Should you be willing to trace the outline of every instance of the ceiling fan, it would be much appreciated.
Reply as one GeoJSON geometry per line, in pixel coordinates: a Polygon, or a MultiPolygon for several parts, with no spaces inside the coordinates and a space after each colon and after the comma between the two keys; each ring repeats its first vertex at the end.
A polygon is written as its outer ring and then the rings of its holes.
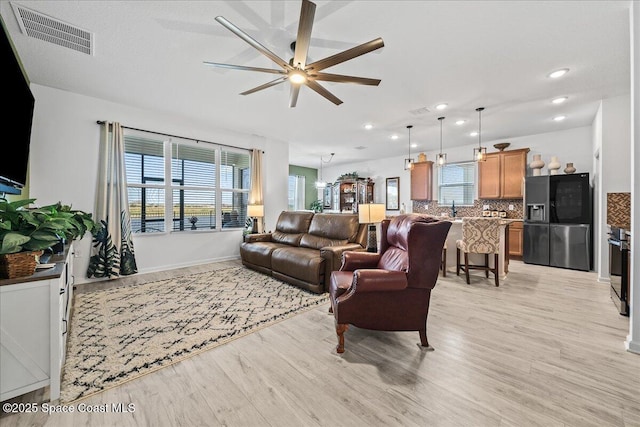
{"type": "Polygon", "coordinates": [[[349,83],[377,86],[382,80],[368,78],[326,73],[320,71],[378,49],[385,45],[381,37],[320,60],[307,64],[309,47],[316,6],[312,1],[302,0],[301,10],[296,41],[292,43],[294,47],[294,57],[288,62],[278,56],[223,17],[218,15],[215,20],[264,55],[280,66],[283,69],[274,69],[217,63],[205,61],[206,65],[230,69],[261,72],[280,75],[277,79],[240,93],[246,95],[283,83],[288,80],[291,84],[289,106],[295,108],[301,86],[304,85],[321,95],[336,105],[340,105],[342,101],[318,83],[318,81],[349,83]]]}

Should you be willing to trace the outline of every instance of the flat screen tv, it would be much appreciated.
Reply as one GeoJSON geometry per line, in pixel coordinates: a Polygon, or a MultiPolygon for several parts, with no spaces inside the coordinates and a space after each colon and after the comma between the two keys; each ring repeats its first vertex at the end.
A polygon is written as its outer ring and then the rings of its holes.
{"type": "Polygon", "coordinates": [[[22,69],[17,53],[13,49],[4,21],[0,19],[2,23],[2,30],[0,36],[0,62],[3,76],[2,84],[5,89],[4,93],[9,96],[5,103],[5,114],[2,121],[5,134],[3,145],[6,153],[12,153],[0,161],[0,193],[19,194],[26,183],[33,113],[34,109],[34,98],[30,89],[28,80],[22,69]]]}

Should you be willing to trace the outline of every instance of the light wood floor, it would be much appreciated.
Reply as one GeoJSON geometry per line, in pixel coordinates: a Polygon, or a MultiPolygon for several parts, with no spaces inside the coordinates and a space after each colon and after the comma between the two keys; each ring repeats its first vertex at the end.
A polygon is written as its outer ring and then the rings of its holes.
{"type": "MultiPolygon", "coordinates": [[[[346,334],[346,352],[341,356],[334,352],[336,341],[333,320],[325,307],[319,307],[212,350],[77,403],[74,414],[2,414],[1,427],[28,426],[412,426],[640,426],[640,356],[625,351],[623,343],[628,332],[628,318],[619,315],[609,297],[608,285],[596,282],[596,274],[529,265],[512,261],[509,276],[497,289],[492,280],[476,275],[469,286],[453,273],[440,279],[433,293],[428,327],[429,341],[436,350],[429,353],[418,348],[419,334],[411,332],[394,333],[360,330],[352,327],[346,334]],[[91,405],[134,403],[134,413],[77,413],[79,403],[91,405]]],[[[23,402],[41,401],[46,395],[41,391],[20,397],[23,402]]]]}

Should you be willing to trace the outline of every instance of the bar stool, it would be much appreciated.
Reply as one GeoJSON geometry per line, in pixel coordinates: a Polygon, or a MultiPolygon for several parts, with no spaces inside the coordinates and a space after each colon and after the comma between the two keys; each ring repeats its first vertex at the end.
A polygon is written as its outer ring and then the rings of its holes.
{"type": "Polygon", "coordinates": [[[445,243],[443,247],[442,254],[440,269],[442,270],[442,276],[445,277],[446,277],[446,267],[447,247],[447,241],[445,241],[445,243]]]}
{"type": "Polygon", "coordinates": [[[468,217],[464,217],[462,224],[462,239],[456,241],[457,261],[456,272],[459,276],[461,268],[465,272],[467,284],[470,284],[469,270],[473,269],[484,270],[488,279],[490,271],[494,274],[495,282],[495,287],[499,286],[499,275],[498,271],[500,238],[499,227],[500,221],[498,218],[468,217]],[[477,265],[469,264],[468,257],[469,254],[484,254],[484,265],[477,265]],[[494,254],[494,268],[489,267],[489,255],[494,254]],[[464,265],[461,266],[460,257],[462,251],[464,254],[464,265]]]}

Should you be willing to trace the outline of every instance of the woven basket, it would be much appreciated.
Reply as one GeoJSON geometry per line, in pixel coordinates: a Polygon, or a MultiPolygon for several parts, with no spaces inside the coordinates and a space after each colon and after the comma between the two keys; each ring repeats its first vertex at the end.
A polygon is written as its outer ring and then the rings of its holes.
{"type": "Polygon", "coordinates": [[[0,255],[0,277],[7,279],[29,276],[34,274],[37,263],[36,258],[41,255],[42,255],[43,251],[37,251],[21,252],[9,254],[4,254],[0,255]]]}

